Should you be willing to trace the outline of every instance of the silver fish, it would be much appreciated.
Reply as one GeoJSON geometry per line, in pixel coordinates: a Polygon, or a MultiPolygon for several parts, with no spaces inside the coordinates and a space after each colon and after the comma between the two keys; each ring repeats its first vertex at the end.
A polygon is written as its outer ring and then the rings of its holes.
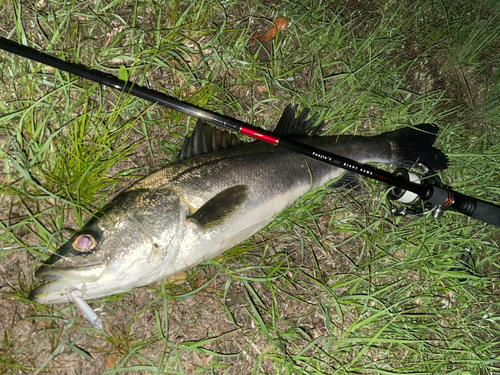
{"type": "MultiPolygon", "coordinates": [[[[168,277],[191,268],[218,255],[248,238],[272,220],[274,216],[293,204],[306,193],[342,176],[335,186],[350,184],[352,188],[361,185],[356,176],[343,170],[261,142],[238,144],[237,138],[199,121],[192,136],[187,139],[176,162],[144,178],[120,194],[85,224],[82,230],[78,232],[38,269],[35,276],[45,282],[30,293],[29,298],[44,304],[68,302],[67,290],[78,290],[85,299],[97,298],[127,291],[168,277]]],[[[438,130],[433,125],[425,124],[412,128],[406,128],[371,137],[353,136],[317,136],[323,126],[314,126],[315,119],[307,120],[307,109],[296,119],[294,106],[288,106],[274,132],[363,163],[376,162],[396,165],[404,160],[420,160],[436,170],[445,168],[448,160],[442,152],[432,147],[438,130]]]]}

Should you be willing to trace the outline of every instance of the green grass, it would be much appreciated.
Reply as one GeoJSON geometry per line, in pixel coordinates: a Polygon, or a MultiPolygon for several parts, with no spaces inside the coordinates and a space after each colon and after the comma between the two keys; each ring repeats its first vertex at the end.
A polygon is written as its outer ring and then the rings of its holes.
{"type": "MultiPolygon", "coordinates": [[[[172,162],[196,120],[27,60],[0,51],[0,160],[2,164],[0,230],[1,288],[0,373],[79,373],[91,374],[149,373],[286,374],[500,374],[499,230],[450,211],[437,221],[430,217],[392,217],[383,185],[366,180],[364,193],[320,189],[308,195],[249,240],[190,272],[180,283],[165,282],[93,302],[105,324],[104,332],[89,327],[73,305],[42,306],[26,299],[35,283],[32,272],[98,209],[137,178],[172,162]],[[466,246],[473,249],[471,273],[455,269],[466,246]]],[[[438,145],[450,158],[450,167],[442,174],[443,182],[466,194],[500,203],[499,135],[500,113],[500,8],[496,1],[409,1],[338,2],[174,1],[51,1],[25,2],[5,0],[0,3],[1,35],[72,61],[114,74],[208,109],[271,129],[290,101],[310,108],[327,122],[329,133],[370,135],[428,121],[440,126],[438,145]],[[290,20],[286,28],[269,43],[248,42],[254,33],[265,33],[273,19],[280,16],[290,20]]]]}

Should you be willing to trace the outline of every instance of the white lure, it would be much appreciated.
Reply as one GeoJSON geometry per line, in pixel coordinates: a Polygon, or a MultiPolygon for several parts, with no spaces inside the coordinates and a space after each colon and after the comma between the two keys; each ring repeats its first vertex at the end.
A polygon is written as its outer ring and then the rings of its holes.
{"type": "Polygon", "coordinates": [[[67,290],[68,296],[75,304],[78,309],[84,317],[92,327],[98,329],[103,330],[103,325],[102,321],[95,312],[90,306],[83,298],[81,294],[76,290],[68,288],[67,290]]]}

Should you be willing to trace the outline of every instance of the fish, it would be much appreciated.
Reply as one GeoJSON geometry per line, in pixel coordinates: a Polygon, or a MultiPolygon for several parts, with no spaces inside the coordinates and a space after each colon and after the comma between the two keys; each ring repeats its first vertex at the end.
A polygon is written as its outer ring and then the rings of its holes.
{"type": "MultiPolygon", "coordinates": [[[[89,221],[37,269],[34,276],[42,283],[30,292],[28,298],[43,305],[70,302],[69,289],[83,299],[95,299],[127,291],[156,282],[190,269],[203,262],[213,258],[250,237],[307,193],[328,184],[330,188],[350,187],[356,190],[363,186],[360,178],[351,172],[263,142],[241,142],[236,136],[219,130],[198,119],[192,135],[186,139],[175,162],[143,178],[119,194],[91,217],[89,221]]],[[[447,155],[433,146],[439,128],[431,124],[422,124],[372,136],[356,136],[344,135],[322,136],[326,123],[317,124],[317,117],[308,118],[309,110],[305,109],[297,117],[297,106],[288,105],[273,132],[361,163],[380,163],[396,165],[406,160],[417,160],[426,164],[434,170],[446,169],[447,155]]]]}

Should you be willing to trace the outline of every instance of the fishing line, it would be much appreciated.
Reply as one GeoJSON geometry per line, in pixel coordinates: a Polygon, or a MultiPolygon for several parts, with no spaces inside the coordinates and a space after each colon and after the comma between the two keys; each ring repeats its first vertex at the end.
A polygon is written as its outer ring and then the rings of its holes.
{"type": "Polygon", "coordinates": [[[295,152],[322,162],[327,163],[372,179],[383,182],[403,191],[411,192],[424,201],[444,209],[451,209],[478,220],[500,227],[500,206],[456,192],[447,187],[438,186],[427,183],[417,183],[399,174],[395,174],[367,165],[362,164],[350,159],[289,139],[229,117],[206,110],[159,92],[128,82],[123,81],[114,76],[73,63],[67,62],[51,55],[0,37],[0,48],[15,54],[56,68],[149,101],[188,115],[270,144],[286,148],[295,152]]]}

